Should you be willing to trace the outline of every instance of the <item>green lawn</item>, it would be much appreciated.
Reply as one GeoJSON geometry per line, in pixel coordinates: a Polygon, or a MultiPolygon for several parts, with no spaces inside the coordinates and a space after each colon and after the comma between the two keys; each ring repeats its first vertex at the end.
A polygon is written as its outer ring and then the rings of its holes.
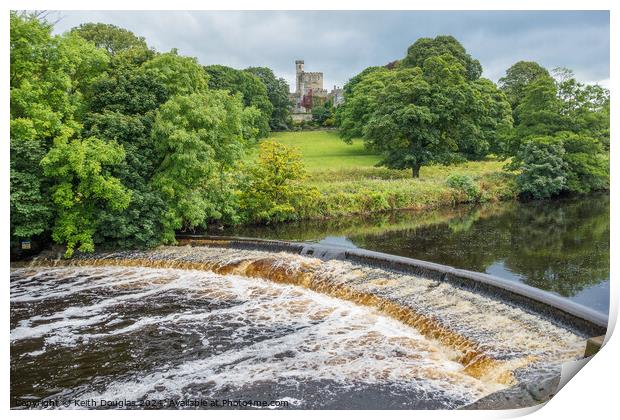
{"type": "Polygon", "coordinates": [[[301,152],[306,168],[310,171],[318,171],[334,169],[371,167],[379,161],[380,157],[370,153],[364,149],[363,141],[358,139],[354,140],[352,144],[347,144],[340,138],[336,132],[330,131],[302,131],[298,132],[283,132],[275,133],[267,140],[274,140],[295,147],[301,152]]]}

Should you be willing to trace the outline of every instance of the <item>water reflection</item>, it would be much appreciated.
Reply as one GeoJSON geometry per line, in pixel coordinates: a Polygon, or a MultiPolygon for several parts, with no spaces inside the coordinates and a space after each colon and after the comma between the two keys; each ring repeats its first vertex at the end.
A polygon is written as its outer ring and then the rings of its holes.
{"type": "Polygon", "coordinates": [[[331,245],[354,246],[382,252],[416,258],[487,273],[553,292],[602,312],[609,312],[609,212],[610,206],[609,195],[603,194],[579,198],[524,203],[512,202],[425,212],[398,212],[370,217],[352,217],[320,222],[315,221],[269,226],[239,228],[223,232],[227,234],[279,239],[317,241],[331,245]]]}

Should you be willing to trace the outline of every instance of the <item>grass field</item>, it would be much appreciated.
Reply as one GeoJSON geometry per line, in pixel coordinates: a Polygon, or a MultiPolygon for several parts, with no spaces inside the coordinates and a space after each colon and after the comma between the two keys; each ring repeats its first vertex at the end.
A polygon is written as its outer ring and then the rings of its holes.
{"type": "Polygon", "coordinates": [[[372,154],[365,150],[362,140],[354,140],[352,144],[348,144],[339,138],[336,132],[332,131],[301,131],[297,132],[286,132],[274,133],[270,140],[275,140],[284,144],[295,147],[300,151],[303,156],[304,163],[309,171],[320,171],[332,169],[355,168],[364,168],[371,167],[377,163],[380,159],[379,155],[372,154]]]}
{"type": "Polygon", "coordinates": [[[320,194],[320,199],[305,209],[300,209],[299,218],[312,218],[340,216],[350,214],[359,214],[398,209],[422,209],[453,205],[460,203],[475,201],[497,201],[515,198],[514,174],[504,171],[505,162],[494,160],[475,161],[451,166],[428,166],[421,169],[420,178],[412,179],[410,170],[394,170],[373,166],[380,160],[380,156],[368,152],[364,147],[362,140],[354,140],[352,144],[348,144],[341,140],[335,131],[303,131],[274,133],[270,139],[297,148],[301,153],[309,175],[305,182],[310,186],[316,188],[320,194]],[[471,176],[481,192],[474,200],[462,192],[451,188],[445,183],[449,174],[461,174],[471,176]]]}

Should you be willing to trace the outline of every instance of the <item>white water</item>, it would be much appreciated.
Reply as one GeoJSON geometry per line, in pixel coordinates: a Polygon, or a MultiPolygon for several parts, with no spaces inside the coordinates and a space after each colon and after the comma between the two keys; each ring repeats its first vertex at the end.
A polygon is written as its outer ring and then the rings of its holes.
{"type": "MultiPolygon", "coordinates": [[[[121,378],[107,378],[103,390],[87,389],[78,396],[82,399],[101,398],[106,400],[184,398],[205,394],[191,389],[207,383],[208,395],[216,395],[226,389],[251,388],[253,384],[268,382],[300,386],[309,381],[329,381],[351,390],[361,386],[387,384],[455,404],[470,402],[502,386],[483,382],[463,373],[463,367],[452,360],[445,348],[424,338],[414,329],[369,309],[294,286],[281,285],[261,280],[189,270],[105,267],[15,269],[12,274],[18,278],[11,283],[11,304],[66,302],[43,315],[33,314],[20,320],[10,331],[13,345],[40,338],[41,346],[22,356],[32,366],[45,359],[46,352],[65,347],[71,351],[88,352],[89,346],[111,336],[126,337],[127,341],[139,340],[152,327],[161,335],[172,333],[192,336],[210,353],[205,357],[185,356],[192,350],[189,346],[170,356],[168,362],[121,378]],[[130,307],[147,305],[165,296],[173,301],[188,300],[196,303],[173,313],[135,317],[130,307]],[[210,311],[200,306],[203,301],[220,306],[210,311]],[[218,341],[226,342],[219,348],[218,341]]],[[[277,395],[281,398],[298,399],[293,395],[277,395]]]]}
{"type": "Polygon", "coordinates": [[[214,248],[164,247],[155,251],[118,254],[79,263],[97,266],[20,268],[12,270],[11,295],[11,320],[12,366],[20,381],[12,387],[12,398],[47,398],[62,394],[84,399],[129,400],[177,398],[227,398],[233,395],[287,399],[300,406],[321,406],[321,399],[343,400],[370,388],[373,398],[390,399],[396,394],[405,402],[430,401],[433,407],[459,407],[511,384],[511,371],[528,372],[558,368],[561,363],[583,355],[584,339],[546,320],[502,302],[435,281],[337,261],[326,261],[293,255],[214,248]],[[397,302],[407,320],[408,312],[431,322],[405,324],[384,314],[386,308],[379,302],[379,313],[367,296],[379,296],[383,301],[397,302]],[[472,351],[485,363],[468,368],[460,363],[472,351]],[[311,291],[299,284],[356,302],[364,302],[364,306],[311,291]],[[123,267],[139,260],[155,268],[123,267]],[[201,270],[179,269],[189,263],[201,270]],[[294,285],[279,284],[255,276],[264,277],[294,285]],[[410,325],[420,325],[424,334],[410,325]],[[208,270],[235,274],[220,275],[208,270]]]}

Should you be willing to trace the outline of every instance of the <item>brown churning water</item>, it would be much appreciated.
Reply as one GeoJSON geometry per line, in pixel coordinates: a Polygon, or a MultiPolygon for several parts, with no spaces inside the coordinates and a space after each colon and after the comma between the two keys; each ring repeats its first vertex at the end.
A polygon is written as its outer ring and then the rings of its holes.
{"type": "MultiPolygon", "coordinates": [[[[45,316],[16,314],[10,337],[17,350],[34,339],[41,347],[26,353],[39,357],[64,339],[57,336],[68,332],[67,345],[117,337],[157,325],[173,324],[213,342],[213,334],[199,330],[226,313],[231,317],[220,324],[239,331],[256,327],[291,329],[292,333],[270,338],[270,347],[242,336],[240,343],[220,352],[216,348],[163,370],[152,367],[130,378],[110,377],[96,390],[85,389],[82,396],[103,395],[111,398],[133,393],[135,398],[157,395],[192,395],[191,387],[203,383],[200,393],[246,389],[254,380],[254,393],[262,384],[295,382],[298,392],[300,384],[329,382],[349,391],[351,386],[400,386],[445,402],[439,406],[457,407],[531,377],[540,371],[556,369],[562,362],[578,359],[583,353],[586,338],[513,306],[442,282],[334,260],[327,261],[291,254],[190,246],[184,247],[163,247],[153,251],[117,253],[67,261],[38,261],[32,266],[14,270],[11,297],[13,307],[34,302],[79,296],[81,288],[105,292],[109,301],[91,298],[60,307],[45,316]],[[217,308],[204,311],[197,304],[177,313],[127,316],[124,305],[164,293],[180,293],[187,303],[208,300],[217,308]],[[115,308],[122,328],[112,328],[106,316],[115,308]],[[76,335],[81,322],[88,326],[76,335]],[[46,290],[49,281],[60,283],[46,290]]],[[[303,406],[304,399],[291,390],[285,397],[303,406]]],[[[181,304],[181,296],[174,295],[175,306],[181,304]]]]}

